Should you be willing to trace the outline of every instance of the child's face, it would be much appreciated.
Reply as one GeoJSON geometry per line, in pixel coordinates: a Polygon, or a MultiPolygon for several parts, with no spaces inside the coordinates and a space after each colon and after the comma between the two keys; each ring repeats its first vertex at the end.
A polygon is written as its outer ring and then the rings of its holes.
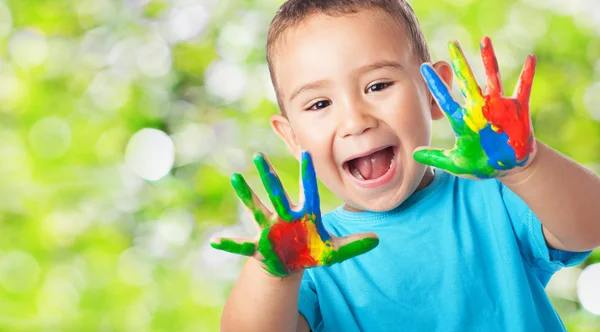
{"type": "MultiPolygon", "coordinates": [[[[442,116],[428,91],[419,71],[420,61],[412,51],[406,33],[384,14],[377,11],[363,11],[355,15],[339,17],[313,15],[296,27],[287,31],[276,46],[273,67],[287,118],[275,114],[271,121],[273,127],[298,159],[302,150],[307,150],[311,153],[317,174],[322,182],[352,210],[386,211],[396,207],[418,188],[425,186],[431,181],[432,171],[414,160],[412,154],[417,147],[430,145],[431,120],[442,116]]],[[[438,62],[435,66],[446,80],[451,76],[448,64],[438,62]]]]}

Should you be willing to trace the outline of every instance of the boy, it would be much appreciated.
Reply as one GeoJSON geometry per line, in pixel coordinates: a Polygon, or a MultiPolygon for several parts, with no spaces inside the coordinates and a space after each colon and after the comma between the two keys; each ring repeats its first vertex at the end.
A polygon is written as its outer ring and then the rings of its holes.
{"type": "Polygon", "coordinates": [[[430,61],[427,47],[415,17],[406,0],[289,0],[282,6],[271,24],[267,45],[267,57],[281,112],[271,118],[272,127],[302,164],[305,201],[301,210],[292,208],[268,162],[259,154],[255,161],[278,216],[265,209],[238,174],[231,179],[237,192],[263,230],[260,238],[253,241],[221,239],[213,242],[213,247],[250,256],[224,307],[222,329],[226,331],[556,331],[565,330],[543,289],[556,270],[581,262],[600,242],[600,207],[595,200],[600,196],[600,178],[534,139],[527,107],[535,63],[533,56],[528,58],[514,98],[504,98],[489,38],[482,41],[482,52],[488,78],[486,96],[479,90],[457,44],[449,44],[456,75],[467,102],[463,109],[447,93],[452,83],[452,70],[445,61],[423,66],[430,61]],[[419,148],[430,144],[431,121],[441,118],[445,111],[457,135],[457,147],[448,153],[419,148]],[[346,204],[320,218],[316,186],[310,157],[301,151],[309,151],[320,180],[346,204]]]}

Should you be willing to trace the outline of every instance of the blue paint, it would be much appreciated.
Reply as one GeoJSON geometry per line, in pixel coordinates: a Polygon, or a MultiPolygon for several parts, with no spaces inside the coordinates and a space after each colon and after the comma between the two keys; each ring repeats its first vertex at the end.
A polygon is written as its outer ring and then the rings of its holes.
{"type": "Polygon", "coordinates": [[[420,68],[423,76],[429,88],[441,109],[448,117],[452,124],[452,127],[457,135],[459,135],[458,129],[463,128],[465,124],[463,116],[463,109],[454,99],[447,86],[446,85],[432,66],[428,64],[422,64],[420,68]]]}
{"type": "Polygon", "coordinates": [[[318,233],[322,240],[326,241],[331,239],[330,235],[325,229],[322,223],[318,190],[318,185],[313,163],[309,152],[303,150],[302,155],[302,179],[305,201],[303,210],[299,215],[303,215],[307,214],[316,216],[314,222],[318,233]]]}
{"type": "Polygon", "coordinates": [[[483,149],[488,157],[488,164],[498,170],[506,170],[514,168],[517,164],[516,155],[513,148],[508,143],[509,136],[504,132],[500,133],[496,132],[492,129],[490,124],[489,124],[479,132],[481,145],[483,149]]]}

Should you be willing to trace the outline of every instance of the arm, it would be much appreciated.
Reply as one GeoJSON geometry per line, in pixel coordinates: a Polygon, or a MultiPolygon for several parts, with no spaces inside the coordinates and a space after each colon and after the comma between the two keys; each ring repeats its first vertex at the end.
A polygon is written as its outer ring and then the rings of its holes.
{"type": "Polygon", "coordinates": [[[600,205],[598,199],[600,195],[600,179],[596,174],[555,151],[537,140],[536,144],[537,150],[535,157],[529,166],[517,172],[499,178],[499,180],[521,198],[530,208],[542,223],[546,240],[552,248],[571,251],[587,251],[600,246],[600,205]]]}
{"type": "Polygon", "coordinates": [[[282,331],[300,331],[309,332],[307,321],[298,313],[298,296],[303,270],[296,272],[285,278],[275,277],[265,272],[258,261],[249,258],[225,305],[221,320],[221,331],[282,331]]]}
{"type": "Polygon", "coordinates": [[[300,286],[304,269],[319,266],[330,266],[366,252],[377,246],[379,241],[374,233],[355,234],[344,237],[337,237],[328,233],[322,224],[316,176],[309,152],[302,152],[302,188],[304,200],[303,206],[292,206],[277,175],[270,164],[262,154],[257,154],[254,160],[262,181],[266,188],[276,213],[269,211],[250,188],[242,176],[238,174],[232,175],[232,182],[237,194],[256,221],[260,234],[257,238],[215,239],[210,243],[213,248],[252,257],[247,262],[226,303],[222,317],[222,331],[308,331],[308,323],[298,312],[298,301],[300,286]]]}
{"type": "Polygon", "coordinates": [[[600,177],[534,139],[529,111],[529,102],[536,62],[535,56],[528,56],[513,96],[505,97],[498,70],[498,64],[490,40],[486,37],[481,40],[481,52],[487,78],[485,95],[481,91],[458,43],[454,42],[449,43],[452,64],[460,87],[466,99],[465,106],[460,106],[452,96],[449,89],[430,65],[422,65],[422,71],[428,85],[441,108],[446,113],[457,136],[456,146],[452,150],[418,149],[414,155],[417,161],[442,168],[460,176],[479,178],[496,177],[523,200],[542,223],[547,244],[552,248],[573,251],[586,251],[600,246],[600,177]]]}

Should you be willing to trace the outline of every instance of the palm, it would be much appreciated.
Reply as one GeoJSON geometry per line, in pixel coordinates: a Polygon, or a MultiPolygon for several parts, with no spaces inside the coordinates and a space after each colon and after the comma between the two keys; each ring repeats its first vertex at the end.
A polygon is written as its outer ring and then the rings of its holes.
{"type": "Polygon", "coordinates": [[[487,92],[484,96],[481,91],[457,41],[449,43],[453,69],[466,102],[464,107],[458,104],[451,94],[448,88],[431,66],[424,64],[421,68],[424,77],[436,100],[449,119],[456,136],[456,143],[454,148],[450,150],[422,149],[415,151],[414,157],[419,162],[445,169],[455,174],[486,178],[500,176],[515,168],[524,166],[531,162],[534,151],[534,140],[529,111],[529,100],[535,67],[535,56],[528,56],[513,97],[507,98],[503,96],[503,90],[498,71],[498,64],[490,41],[487,37],[482,40],[481,50],[487,78],[487,92]]]}
{"type": "Polygon", "coordinates": [[[234,253],[255,257],[263,263],[263,267],[270,273],[277,276],[286,276],[293,272],[301,269],[337,263],[366,252],[378,245],[378,238],[372,233],[355,235],[343,238],[338,238],[330,235],[325,229],[321,220],[320,205],[316,177],[311,158],[307,152],[302,153],[302,185],[304,196],[304,203],[300,209],[291,207],[287,196],[277,176],[266,159],[262,154],[257,154],[254,159],[255,164],[275,210],[276,214],[269,211],[259,200],[247,184],[243,177],[237,173],[232,176],[232,183],[238,196],[244,204],[252,213],[260,229],[259,239],[218,239],[211,243],[214,248],[234,253]]]}

